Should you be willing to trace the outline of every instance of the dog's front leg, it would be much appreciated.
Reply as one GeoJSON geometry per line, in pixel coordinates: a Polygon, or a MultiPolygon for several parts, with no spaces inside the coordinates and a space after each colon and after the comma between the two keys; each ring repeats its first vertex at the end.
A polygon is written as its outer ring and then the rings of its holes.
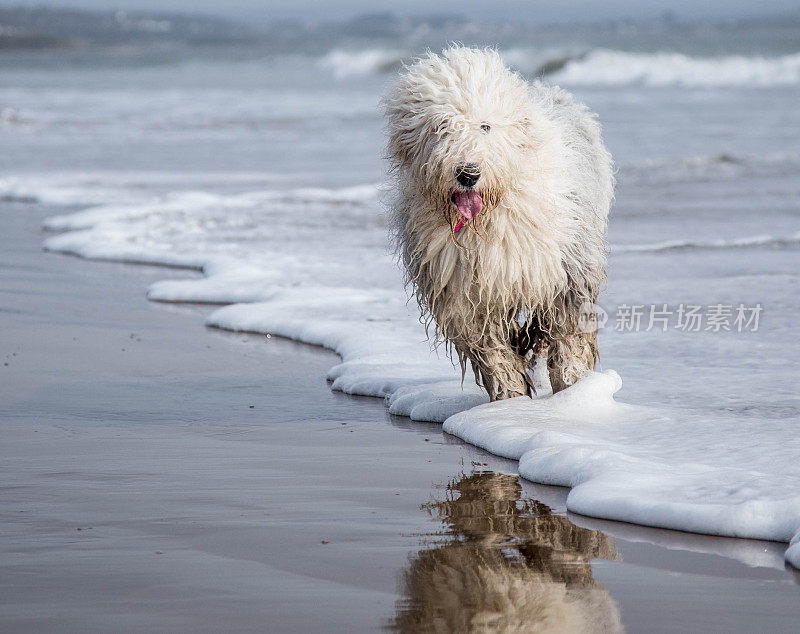
{"type": "Polygon", "coordinates": [[[483,386],[487,391],[491,401],[495,401],[522,396],[530,396],[531,388],[525,372],[523,360],[513,353],[506,355],[493,354],[486,358],[484,363],[478,362],[478,368],[483,386]]]}
{"type": "Polygon", "coordinates": [[[469,358],[472,364],[476,377],[487,391],[491,400],[495,401],[520,396],[531,395],[531,383],[526,371],[527,367],[524,355],[519,355],[508,339],[508,335],[499,326],[489,328],[487,333],[477,341],[470,342],[470,345],[464,347],[464,355],[469,358]]]}
{"type": "Polygon", "coordinates": [[[583,376],[594,369],[597,355],[597,333],[580,333],[554,336],[549,340],[547,364],[553,393],[560,391],[573,384],[583,376]]]}

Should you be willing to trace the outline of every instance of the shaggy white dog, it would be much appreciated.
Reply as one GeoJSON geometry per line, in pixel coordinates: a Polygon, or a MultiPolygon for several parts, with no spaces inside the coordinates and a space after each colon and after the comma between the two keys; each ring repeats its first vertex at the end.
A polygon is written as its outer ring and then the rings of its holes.
{"type": "Polygon", "coordinates": [[[385,99],[389,136],[389,153],[396,179],[395,228],[397,247],[427,324],[435,323],[435,339],[454,346],[463,371],[469,358],[477,380],[495,400],[531,393],[529,370],[536,355],[546,355],[553,392],[566,388],[594,367],[597,355],[596,332],[586,332],[586,304],[594,304],[605,279],[607,218],[613,195],[614,180],[611,157],[603,145],[597,118],[562,89],[527,82],[504,65],[498,52],[453,46],[440,55],[430,54],[405,69],[385,99]]]}

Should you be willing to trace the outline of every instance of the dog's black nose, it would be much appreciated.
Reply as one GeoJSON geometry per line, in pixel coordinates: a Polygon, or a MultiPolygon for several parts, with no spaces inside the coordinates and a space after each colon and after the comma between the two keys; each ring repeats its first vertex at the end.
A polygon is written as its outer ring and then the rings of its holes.
{"type": "Polygon", "coordinates": [[[480,173],[478,165],[472,163],[463,165],[457,167],[455,176],[458,183],[464,187],[471,188],[477,183],[480,177],[480,173]]]}

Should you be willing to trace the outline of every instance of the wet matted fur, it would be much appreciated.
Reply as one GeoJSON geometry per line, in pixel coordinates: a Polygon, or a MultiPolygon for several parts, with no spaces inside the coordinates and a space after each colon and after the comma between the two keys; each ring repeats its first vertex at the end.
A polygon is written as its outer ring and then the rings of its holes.
{"type": "Polygon", "coordinates": [[[595,116],[560,88],[529,82],[507,68],[496,51],[452,46],[439,55],[431,53],[405,68],[384,99],[389,134],[388,149],[395,181],[394,228],[397,249],[427,324],[433,326],[435,339],[452,345],[464,370],[469,359],[477,380],[494,400],[530,394],[531,382],[527,371],[535,354],[546,355],[552,389],[560,391],[594,368],[597,355],[596,334],[580,328],[580,312],[595,301],[605,281],[607,219],[614,189],[612,158],[602,143],[600,126],[595,116]],[[469,220],[455,203],[457,194],[473,196],[480,194],[481,213],[469,220]],[[466,166],[474,167],[480,178],[471,186],[457,181],[457,173],[466,166]],[[459,222],[467,223],[457,232],[459,222]]]}

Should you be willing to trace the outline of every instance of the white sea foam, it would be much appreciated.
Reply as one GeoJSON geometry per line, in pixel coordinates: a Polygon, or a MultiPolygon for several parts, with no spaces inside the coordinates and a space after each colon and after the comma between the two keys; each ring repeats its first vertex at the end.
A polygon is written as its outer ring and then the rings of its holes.
{"type": "Polygon", "coordinates": [[[719,87],[762,87],[800,85],[800,53],[775,57],[747,56],[736,55],[704,58],[692,57],[678,53],[637,53],[603,49],[591,51],[584,58],[572,60],[552,76],[553,81],[569,85],[611,85],[642,84],[652,86],[719,87]]]}
{"type": "MultiPolygon", "coordinates": [[[[343,360],[328,373],[335,390],[386,398],[390,412],[420,420],[444,422],[444,430],[499,455],[519,460],[520,474],[535,481],[571,487],[567,502],[569,510],[593,516],[718,535],[789,541],[800,531],[800,467],[794,420],[781,412],[795,410],[777,383],[774,396],[757,413],[759,424],[755,438],[750,414],[684,402],[662,403],[656,407],[626,404],[614,399],[623,382],[612,369],[594,373],[560,394],[490,403],[468,376],[462,387],[460,373],[442,351],[431,350],[414,306],[407,306],[398,271],[386,250],[385,220],[378,206],[379,186],[367,185],[342,189],[261,189],[238,194],[200,191],[166,192],[137,188],[120,185],[107,204],[48,220],[47,227],[71,230],[45,241],[48,249],[92,257],[202,268],[203,278],[162,281],[152,285],[148,295],[155,300],[233,303],[210,314],[208,324],[222,328],[280,335],[336,350],[343,360]],[[132,202],[121,204],[128,192],[132,202]]],[[[675,365],[662,355],[679,350],[674,334],[641,342],[611,333],[602,349],[629,361],[628,373],[640,365],[675,381],[672,391],[679,390],[678,374],[654,368],[652,360],[675,365]]],[[[709,358],[738,344],[732,332],[715,337],[698,335],[694,347],[709,358]]],[[[653,251],[671,267],[674,244],[622,246],[617,252],[653,251]]],[[[620,260],[611,264],[619,286],[638,293],[635,274],[620,260]]],[[[109,184],[105,180],[80,182],[89,200],[97,202],[109,184]]],[[[780,329],[767,332],[760,345],[765,352],[784,345],[780,329]]],[[[730,246],[769,245],[766,237],[728,241],[730,246]]],[[[720,245],[701,236],[680,241],[680,245],[720,245]]],[[[38,182],[18,179],[14,191],[34,191],[38,182]]],[[[48,184],[47,199],[75,201],[48,184]]],[[[787,562],[799,563],[798,538],[786,553],[787,562]]],[[[748,282],[734,281],[737,288],[762,288],[763,277],[748,282]]],[[[663,282],[662,289],[686,287],[685,279],[663,282]]],[[[719,278],[713,278],[703,288],[720,286],[719,278]]],[[[747,559],[755,565],[774,565],[760,560],[747,559]]],[[[791,288],[797,276],[784,281],[791,288]]]]}

